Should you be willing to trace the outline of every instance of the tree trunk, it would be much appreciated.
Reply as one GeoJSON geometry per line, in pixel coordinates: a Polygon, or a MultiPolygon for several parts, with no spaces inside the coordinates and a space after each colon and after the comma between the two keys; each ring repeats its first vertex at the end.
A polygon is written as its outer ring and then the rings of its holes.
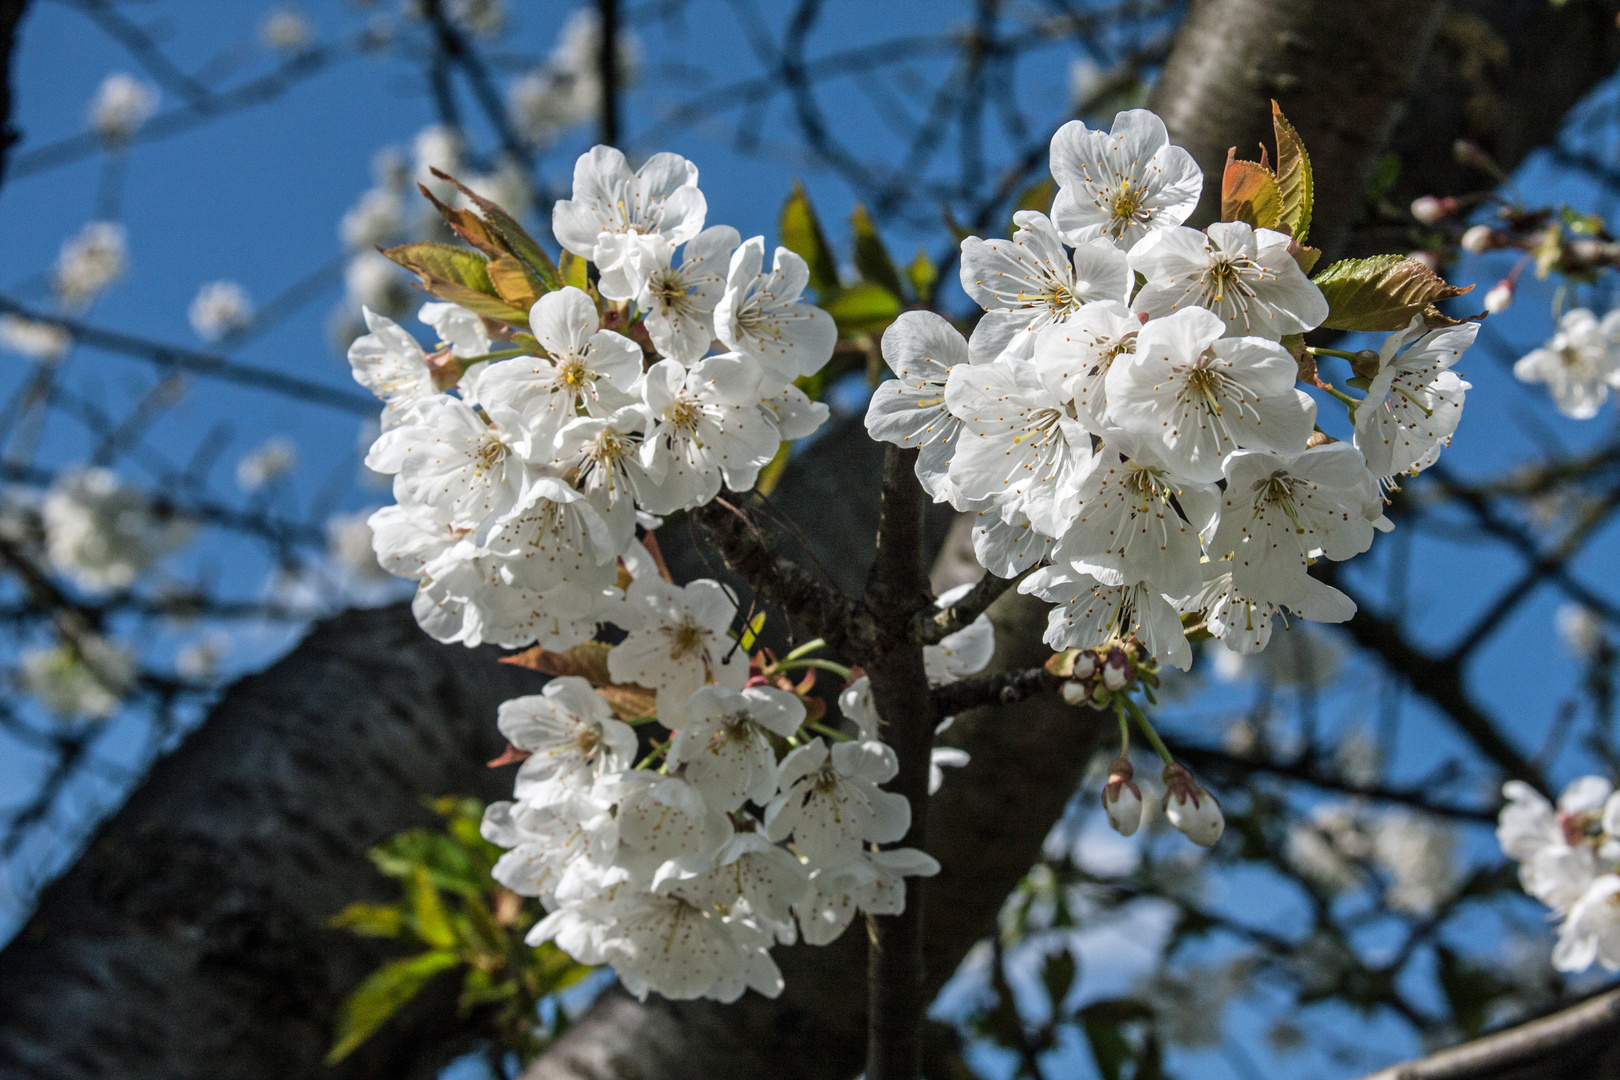
{"type": "Polygon", "coordinates": [[[398,946],[326,927],[327,920],[351,901],[392,899],[396,890],[369,865],[365,851],[390,834],[434,820],[422,798],[451,792],[502,797],[511,775],[482,767],[504,745],[493,723],[498,702],[544,684],[541,675],[497,663],[495,651],[438,646],[419,630],[406,606],[349,613],[321,624],[286,660],[233,686],[197,733],[157,765],[130,801],[99,830],[74,868],[42,893],[36,913],[0,957],[0,1074],[54,1080],[113,1077],[172,1080],[280,1077],[428,1077],[462,1042],[449,978],[389,1029],[335,1069],[322,1067],[339,1001],[398,946]]]}

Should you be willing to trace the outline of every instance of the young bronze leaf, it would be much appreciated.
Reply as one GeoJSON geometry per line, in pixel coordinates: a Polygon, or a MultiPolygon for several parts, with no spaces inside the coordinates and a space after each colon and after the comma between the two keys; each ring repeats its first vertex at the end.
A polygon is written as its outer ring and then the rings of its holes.
{"type": "Polygon", "coordinates": [[[587,260],[581,258],[570,251],[564,250],[561,254],[558,263],[559,275],[563,285],[575,287],[588,292],[587,260]]]}
{"type": "Polygon", "coordinates": [[[824,304],[840,289],[836,257],[827,241],[802,185],[796,180],[781,212],[779,231],[782,245],[804,258],[809,267],[809,283],[816,292],[817,300],[824,304]]]}
{"type": "Polygon", "coordinates": [[[495,289],[502,299],[517,308],[528,310],[546,289],[535,274],[521,260],[509,255],[489,259],[486,269],[495,289]]]}
{"type": "Polygon", "coordinates": [[[468,210],[453,208],[438,199],[426,186],[419,183],[418,190],[430,202],[450,227],[469,244],[493,258],[511,254],[502,243],[498,236],[482,218],[468,210]]]}
{"type": "Polygon", "coordinates": [[[1305,240],[1311,223],[1314,201],[1314,181],[1310,159],[1297,132],[1288,121],[1275,101],[1272,101],[1273,118],[1277,144],[1277,161],[1275,179],[1281,200],[1281,215],[1283,223],[1289,226],[1291,235],[1302,244],[1305,240]]]}
{"type": "Polygon", "coordinates": [[[554,676],[572,675],[584,678],[596,687],[606,686],[612,682],[607,666],[607,654],[612,646],[599,642],[587,642],[562,652],[553,652],[537,645],[517,654],[501,658],[501,662],[523,667],[554,676]]]}
{"type": "MultiPolygon", "coordinates": [[[[1012,208],[1013,215],[1020,211],[1035,211],[1045,214],[1049,214],[1056,192],[1056,184],[1049,176],[1025,187],[1019,194],[1012,208]]],[[[1015,229],[1015,223],[1009,217],[1006,236],[1010,237],[1015,229]]]]}
{"type": "Polygon", "coordinates": [[[422,242],[381,249],[384,255],[417,275],[421,287],[438,298],[452,302],[494,319],[522,326],[527,324],[527,310],[515,307],[498,296],[489,275],[486,260],[476,252],[452,245],[422,242]]]}
{"type": "Polygon", "coordinates": [[[654,714],[656,706],[656,695],[655,691],[634,685],[608,685],[596,687],[596,692],[606,700],[618,718],[625,721],[635,720],[654,714]]]}
{"type": "Polygon", "coordinates": [[[1409,257],[1397,255],[1382,255],[1369,258],[1341,260],[1313,279],[1329,303],[1329,316],[1322,325],[1328,328],[1349,331],[1392,331],[1405,327],[1412,317],[1440,301],[1462,295],[1473,288],[1454,286],[1446,282],[1425,264],[1409,257]]]}
{"type": "Polygon", "coordinates": [[[855,265],[864,280],[878,284],[896,296],[904,295],[899,274],[882,239],[864,206],[858,202],[849,220],[854,234],[855,265]]]}
{"type": "Polygon", "coordinates": [[[508,251],[529,266],[548,291],[559,288],[561,283],[557,268],[549,256],[513,216],[492,201],[476,193],[456,179],[434,168],[434,175],[455,185],[462,194],[477,207],[484,219],[508,251]]]}
{"type": "Polygon", "coordinates": [[[1230,152],[1223,177],[1221,217],[1223,221],[1243,221],[1257,228],[1277,228],[1282,222],[1282,198],[1276,182],[1270,171],[1258,163],[1236,160],[1234,150],[1230,152]]]}

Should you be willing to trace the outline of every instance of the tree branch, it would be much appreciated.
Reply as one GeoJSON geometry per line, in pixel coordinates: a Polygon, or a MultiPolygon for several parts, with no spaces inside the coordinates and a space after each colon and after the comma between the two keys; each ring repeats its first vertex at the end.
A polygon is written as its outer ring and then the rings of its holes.
{"type": "Polygon", "coordinates": [[[1002,673],[976,676],[935,688],[932,693],[935,710],[941,715],[953,715],[967,709],[993,705],[1003,705],[1025,700],[1037,694],[1055,692],[1064,680],[1041,667],[1033,667],[1017,673],[1002,673]]]}
{"type": "Polygon", "coordinates": [[[16,40],[16,29],[27,6],[29,0],[0,0],[0,182],[4,182],[9,149],[21,138],[21,134],[11,123],[12,102],[10,73],[16,40]]]}
{"type": "Polygon", "coordinates": [[[1005,592],[1016,585],[1025,575],[1006,580],[987,572],[969,592],[954,603],[936,611],[923,611],[913,618],[912,641],[921,644],[934,644],[969,625],[1005,592]]]}
{"type": "Polygon", "coordinates": [[[1610,1080],[1620,1074],[1620,990],[1612,990],[1571,1008],[1416,1060],[1385,1068],[1362,1080],[1610,1080]]]}
{"type": "Polygon", "coordinates": [[[765,602],[778,608],[846,655],[853,655],[872,634],[857,605],[832,586],[816,578],[793,561],[779,554],[772,538],[764,531],[747,511],[721,497],[691,513],[730,568],[743,578],[765,602]]]}

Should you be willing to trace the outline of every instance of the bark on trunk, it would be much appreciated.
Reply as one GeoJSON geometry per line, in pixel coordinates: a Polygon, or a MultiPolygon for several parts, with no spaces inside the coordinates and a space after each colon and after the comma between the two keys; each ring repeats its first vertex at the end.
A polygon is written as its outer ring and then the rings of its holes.
{"type": "Polygon", "coordinates": [[[0,956],[0,1075],[50,1080],[305,1077],[426,1077],[465,1041],[454,1010],[454,979],[442,980],[411,1013],[334,1070],[320,1064],[331,1040],[336,1007],[346,994],[398,946],[327,928],[326,921],[351,901],[391,899],[396,891],[368,864],[366,850],[390,834],[434,820],[421,799],[446,792],[501,797],[511,775],[482,767],[503,745],[492,721],[499,701],[544,684],[539,675],[496,662],[496,653],[438,646],[418,630],[407,607],[352,612],[322,624],[287,659],[231,688],[199,731],[156,767],[125,807],[98,832],[74,868],[42,893],[37,912],[0,956]]]}
{"type": "Polygon", "coordinates": [[[1219,218],[1221,181],[1228,150],[1235,146],[1241,158],[1258,158],[1257,143],[1276,149],[1272,138],[1270,100],[1276,99],[1303,139],[1312,160],[1317,202],[1307,241],[1334,259],[1358,213],[1372,168],[1392,132],[1438,26],[1445,0],[1205,0],[1193,3],[1153,93],[1150,106],[1164,118],[1174,140],[1191,152],[1205,173],[1205,191],[1193,223],[1202,226],[1219,218]]]}

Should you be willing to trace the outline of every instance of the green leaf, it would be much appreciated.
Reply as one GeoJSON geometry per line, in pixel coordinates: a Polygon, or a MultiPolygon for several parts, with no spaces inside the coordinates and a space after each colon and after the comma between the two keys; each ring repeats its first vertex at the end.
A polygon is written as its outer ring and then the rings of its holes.
{"type": "Polygon", "coordinates": [[[824,306],[829,299],[841,290],[836,258],[824,235],[817,217],[800,182],[795,181],[791,192],[782,209],[779,228],[782,245],[804,258],[809,267],[809,283],[816,292],[818,301],[824,306]]]}
{"type": "Polygon", "coordinates": [[[1310,159],[1297,132],[1288,121],[1274,99],[1272,103],[1274,128],[1277,142],[1276,185],[1280,193],[1282,222],[1288,225],[1292,236],[1302,245],[1306,240],[1311,222],[1314,203],[1314,180],[1310,159]]]}
{"type": "Polygon", "coordinates": [[[920,303],[927,304],[932,302],[934,291],[939,279],[938,268],[924,250],[919,248],[917,254],[907,268],[907,276],[912,286],[914,294],[920,303]]]}
{"type": "Polygon", "coordinates": [[[499,297],[489,275],[485,258],[474,251],[452,245],[428,242],[419,242],[382,250],[382,254],[417,275],[421,287],[435,296],[499,320],[520,325],[527,325],[527,311],[515,307],[499,297]]]}
{"type": "Polygon", "coordinates": [[[559,259],[559,274],[563,285],[578,288],[584,291],[588,291],[587,260],[583,259],[571,252],[564,250],[559,259]]]}
{"type": "Polygon", "coordinates": [[[897,296],[905,295],[901,280],[889,253],[864,206],[858,202],[850,218],[854,239],[856,268],[863,279],[881,285],[897,296]]]}
{"type": "Polygon", "coordinates": [[[426,944],[445,949],[456,944],[457,936],[446,914],[439,890],[425,868],[418,866],[411,877],[409,885],[409,896],[417,934],[426,944]]]}
{"type": "Polygon", "coordinates": [[[556,266],[551,259],[515,218],[497,204],[473,191],[456,179],[434,168],[434,175],[455,185],[464,196],[477,207],[482,216],[509,252],[528,265],[548,291],[561,287],[562,282],[556,266]]]}
{"type": "Polygon", "coordinates": [[[1340,260],[1312,279],[1321,290],[1329,303],[1329,315],[1322,325],[1327,328],[1350,331],[1392,331],[1405,327],[1413,317],[1435,302],[1462,295],[1474,288],[1449,285],[1422,262],[1402,255],[1382,255],[1368,258],[1340,260]]]}
{"type": "Polygon", "coordinates": [[[413,829],[395,835],[371,850],[370,858],[383,874],[400,879],[411,879],[418,868],[425,870],[437,887],[470,896],[482,895],[490,890],[489,868],[493,865],[486,848],[472,851],[448,836],[424,829],[413,829]]]}
{"type": "Polygon", "coordinates": [[[352,992],[339,1009],[334,1044],[326,1059],[327,1064],[335,1064],[354,1051],[415,996],[432,977],[459,964],[459,958],[454,952],[434,950],[411,957],[389,962],[368,977],[352,992]]]}
{"type": "Polygon", "coordinates": [[[1223,221],[1245,222],[1256,228],[1276,229],[1282,223],[1283,200],[1275,178],[1269,168],[1262,164],[1235,159],[1235,151],[1229,151],[1222,184],[1221,217],[1223,221]]]}
{"type": "Polygon", "coordinates": [[[375,905],[363,903],[353,903],[331,919],[329,925],[334,927],[347,929],[362,936],[395,938],[400,936],[404,928],[404,913],[395,905],[375,905]]]}
{"type": "Polygon", "coordinates": [[[1077,973],[1077,966],[1073,954],[1065,948],[1046,955],[1043,961],[1040,976],[1051,1003],[1053,1016],[1056,1017],[1064,1014],[1063,1003],[1072,987],[1077,973]]]}
{"type": "Polygon", "coordinates": [[[823,305],[838,325],[841,336],[848,337],[880,330],[892,323],[904,308],[899,297],[889,290],[872,282],[861,281],[838,293],[823,305]]]}

